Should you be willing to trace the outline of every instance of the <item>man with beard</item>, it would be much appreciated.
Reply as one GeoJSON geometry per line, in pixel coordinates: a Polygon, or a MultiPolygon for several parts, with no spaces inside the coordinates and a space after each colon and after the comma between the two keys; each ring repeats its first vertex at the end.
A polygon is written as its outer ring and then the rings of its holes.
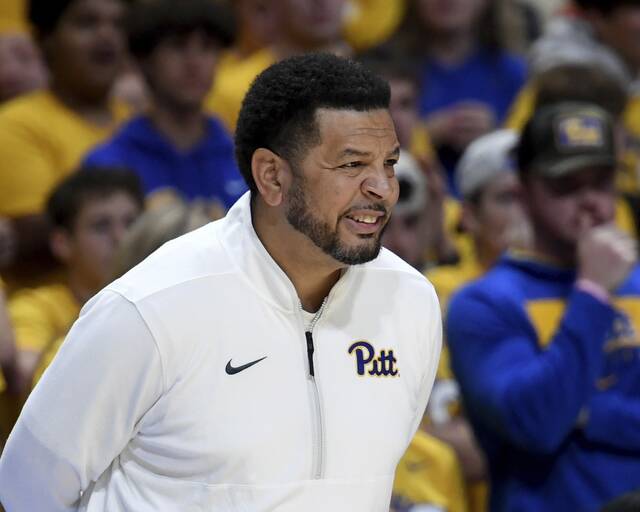
{"type": "Polygon", "coordinates": [[[508,253],[484,276],[460,291],[451,301],[447,318],[447,336],[452,362],[471,424],[487,456],[491,489],[490,510],[526,512],[572,510],[595,512],[605,502],[640,485],[640,340],[640,273],[636,261],[636,242],[613,225],[616,195],[614,185],[616,164],[615,131],[610,115],[596,105],[568,103],[549,104],[537,111],[525,127],[516,151],[524,204],[533,230],[533,253],[508,253]]]}
{"type": "Polygon", "coordinates": [[[435,374],[441,342],[439,307],[432,286],[417,272],[380,246],[380,237],[399,192],[393,169],[400,150],[388,109],[388,85],[355,63],[331,55],[310,55],[282,61],[259,75],[245,98],[235,135],[238,163],[250,190],[233,206],[226,217],[166,245],[90,301],[26,405],[0,460],[0,499],[10,510],[101,511],[214,510],[387,512],[395,467],[421,420],[435,374]]]}

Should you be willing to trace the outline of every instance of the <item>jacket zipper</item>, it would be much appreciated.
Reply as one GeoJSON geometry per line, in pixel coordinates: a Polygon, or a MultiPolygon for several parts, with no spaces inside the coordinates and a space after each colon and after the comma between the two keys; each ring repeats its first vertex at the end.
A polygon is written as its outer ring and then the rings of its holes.
{"type": "Polygon", "coordinates": [[[312,471],[312,479],[318,479],[322,478],[323,470],[324,441],[323,422],[318,386],[316,379],[314,361],[313,357],[314,351],[313,330],[324,310],[326,305],[327,300],[326,297],[320,308],[316,314],[305,332],[309,374],[312,390],[311,395],[311,399],[313,403],[313,410],[315,413],[313,420],[314,425],[312,471]]]}

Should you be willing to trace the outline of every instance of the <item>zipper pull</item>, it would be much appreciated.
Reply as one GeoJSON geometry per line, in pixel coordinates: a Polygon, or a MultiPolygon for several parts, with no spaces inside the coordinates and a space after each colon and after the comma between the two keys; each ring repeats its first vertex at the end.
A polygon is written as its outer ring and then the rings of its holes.
{"type": "Polygon", "coordinates": [[[305,333],[307,346],[307,350],[309,367],[310,376],[314,376],[314,366],[313,359],[314,347],[312,335],[311,331],[306,331],[305,333]]]}

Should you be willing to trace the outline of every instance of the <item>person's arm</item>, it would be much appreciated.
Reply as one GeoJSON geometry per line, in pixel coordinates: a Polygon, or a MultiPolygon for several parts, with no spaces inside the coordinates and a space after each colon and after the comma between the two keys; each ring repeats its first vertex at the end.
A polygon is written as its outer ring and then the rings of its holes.
{"type": "Polygon", "coordinates": [[[623,450],[640,450],[640,397],[609,393],[595,393],[587,405],[586,412],[586,422],[582,429],[587,439],[615,448],[623,450]]]}
{"type": "Polygon", "coordinates": [[[0,458],[0,500],[8,510],[40,510],[50,512],[76,511],[81,493],[106,470],[135,434],[138,422],[161,395],[165,388],[160,354],[154,338],[135,306],[115,292],[105,291],[90,301],[63,344],[60,351],[30,396],[0,458]]]}
{"type": "Polygon", "coordinates": [[[506,441],[523,449],[541,453],[553,453],[574,428],[581,409],[585,406],[590,398],[595,381],[601,373],[603,362],[602,349],[614,316],[613,308],[585,292],[576,288],[570,295],[564,317],[548,348],[542,351],[538,349],[536,335],[523,313],[508,299],[499,300],[493,297],[495,290],[480,291],[471,287],[454,298],[450,306],[447,322],[447,332],[454,370],[460,384],[467,407],[475,419],[506,441]]]}
{"type": "Polygon", "coordinates": [[[447,325],[454,370],[458,379],[472,419],[482,422],[484,427],[523,449],[543,453],[553,453],[576,426],[581,412],[593,395],[593,384],[600,375],[604,364],[603,346],[616,313],[609,302],[610,295],[626,278],[637,260],[636,243],[611,225],[592,226],[591,218],[583,214],[580,219],[577,253],[577,280],[573,291],[567,298],[567,306],[563,318],[548,347],[544,351],[537,348],[537,335],[527,318],[519,301],[496,289],[484,289],[478,284],[463,291],[451,303],[447,325]]]}

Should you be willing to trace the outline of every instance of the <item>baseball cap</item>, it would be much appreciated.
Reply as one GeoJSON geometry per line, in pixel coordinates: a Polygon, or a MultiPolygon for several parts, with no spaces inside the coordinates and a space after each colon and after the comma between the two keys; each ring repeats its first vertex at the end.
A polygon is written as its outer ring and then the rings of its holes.
{"type": "Polygon", "coordinates": [[[399,197],[393,211],[399,215],[409,215],[421,212],[425,207],[427,203],[427,189],[426,191],[427,180],[417,161],[405,150],[401,150],[398,162],[395,167],[395,174],[399,184],[399,197]]]}
{"type": "Polygon", "coordinates": [[[467,148],[463,154],[456,168],[455,177],[458,190],[463,198],[468,198],[480,190],[497,176],[515,171],[515,165],[512,152],[517,143],[518,135],[514,130],[503,129],[489,133],[474,140],[467,148]]]}
{"type": "Polygon", "coordinates": [[[587,103],[563,102],[543,107],[536,111],[524,128],[517,151],[517,160],[519,168],[524,171],[551,178],[557,178],[588,167],[598,167],[611,168],[617,165],[615,148],[613,121],[607,112],[595,105],[587,103]]]}

